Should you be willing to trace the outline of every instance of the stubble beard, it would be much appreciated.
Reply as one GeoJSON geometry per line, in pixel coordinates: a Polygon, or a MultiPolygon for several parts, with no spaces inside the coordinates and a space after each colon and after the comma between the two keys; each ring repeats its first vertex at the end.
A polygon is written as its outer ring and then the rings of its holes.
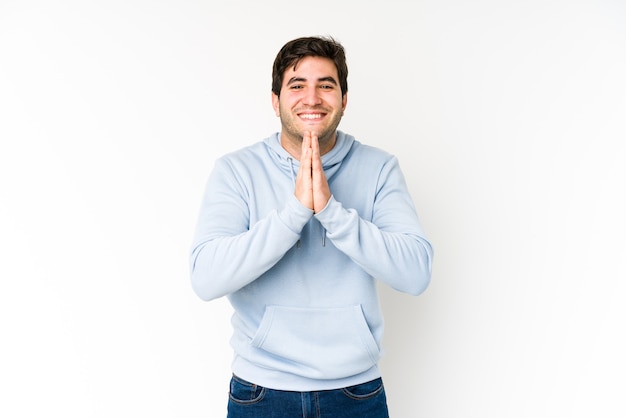
{"type": "MultiPolygon", "coordinates": [[[[341,120],[342,116],[341,114],[336,114],[326,128],[319,132],[312,129],[310,130],[318,136],[318,140],[320,145],[320,149],[325,149],[330,150],[334,146],[335,134],[341,120]]],[[[290,140],[300,145],[302,144],[304,131],[308,129],[300,129],[295,122],[297,120],[297,116],[291,117],[287,119],[283,117],[281,111],[281,122],[283,133],[286,133],[290,140]]]]}

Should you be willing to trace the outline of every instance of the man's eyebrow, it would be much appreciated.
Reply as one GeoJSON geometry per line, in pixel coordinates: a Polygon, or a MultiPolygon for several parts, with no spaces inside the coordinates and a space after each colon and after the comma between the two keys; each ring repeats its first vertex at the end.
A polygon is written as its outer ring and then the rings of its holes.
{"type": "Polygon", "coordinates": [[[330,76],[326,77],[325,77],[318,79],[318,81],[325,82],[329,82],[336,86],[337,85],[339,84],[337,82],[334,78],[330,76]]]}
{"type": "MultiPolygon", "coordinates": [[[[331,76],[326,76],[328,77],[323,77],[318,79],[318,82],[329,82],[336,86],[337,85],[338,85],[337,81],[331,76]]],[[[292,77],[287,83],[287,85],[300,82],[307,82],[306,78],[300,77],[292,77]]]]}
{"type": "Polygon", "coordinates": [[[299,82],[305,82],[306,80],[305,78],[299,77],[293,77],[287,82],[287,86],[288,85],[299,82]]]}

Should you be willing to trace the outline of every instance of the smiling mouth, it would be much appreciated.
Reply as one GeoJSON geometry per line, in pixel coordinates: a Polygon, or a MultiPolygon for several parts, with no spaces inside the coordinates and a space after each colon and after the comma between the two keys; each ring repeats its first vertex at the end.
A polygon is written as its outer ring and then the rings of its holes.
{"type": "Polygon", "coordinates": [[[313,121],[317,120],[321,120],[323,118],[324,114],[320,113],[307,113],[303,114],[299,114],[299,116],[301,119],[313,121]]]}

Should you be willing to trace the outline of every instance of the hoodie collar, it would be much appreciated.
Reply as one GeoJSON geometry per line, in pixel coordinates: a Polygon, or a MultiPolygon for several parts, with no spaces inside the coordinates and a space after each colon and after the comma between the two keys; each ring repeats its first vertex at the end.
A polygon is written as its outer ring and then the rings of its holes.
{"type": "MultiPolygon", "coordinates": [[[[355,141],[354,137],[337,130],[337,137],[335,145],[330,151],[322,156],[322,165],[328,179],[330,179],[338,170],[342,162],[349,152],[355,141]]],[[[288,175],[291,177],[294,171],[298,170],[300,165],[299,161],[290,155],[282,146],[280,142],[280,131],[263,140],[269,149],[269,153],[278,166],[288,175]]]]}

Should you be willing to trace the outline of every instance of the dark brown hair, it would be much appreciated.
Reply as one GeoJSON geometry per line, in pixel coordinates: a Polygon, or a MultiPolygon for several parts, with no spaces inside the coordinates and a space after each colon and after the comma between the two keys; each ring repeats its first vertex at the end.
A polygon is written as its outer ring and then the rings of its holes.
{"type": "Polygon", "coordinates": [[[348,90],[347,80],[348,70],[343,46],[331,37],[301,37],[293,40],[284,45],[276,56],[273,66],[272,77],[272,92],[278,96],[280,96],[284,73],[290,67],[295,67],[304,57],[320,57],[327,58],[333,61],[337,69],[342,96],[346,94],[348,90]]]}

